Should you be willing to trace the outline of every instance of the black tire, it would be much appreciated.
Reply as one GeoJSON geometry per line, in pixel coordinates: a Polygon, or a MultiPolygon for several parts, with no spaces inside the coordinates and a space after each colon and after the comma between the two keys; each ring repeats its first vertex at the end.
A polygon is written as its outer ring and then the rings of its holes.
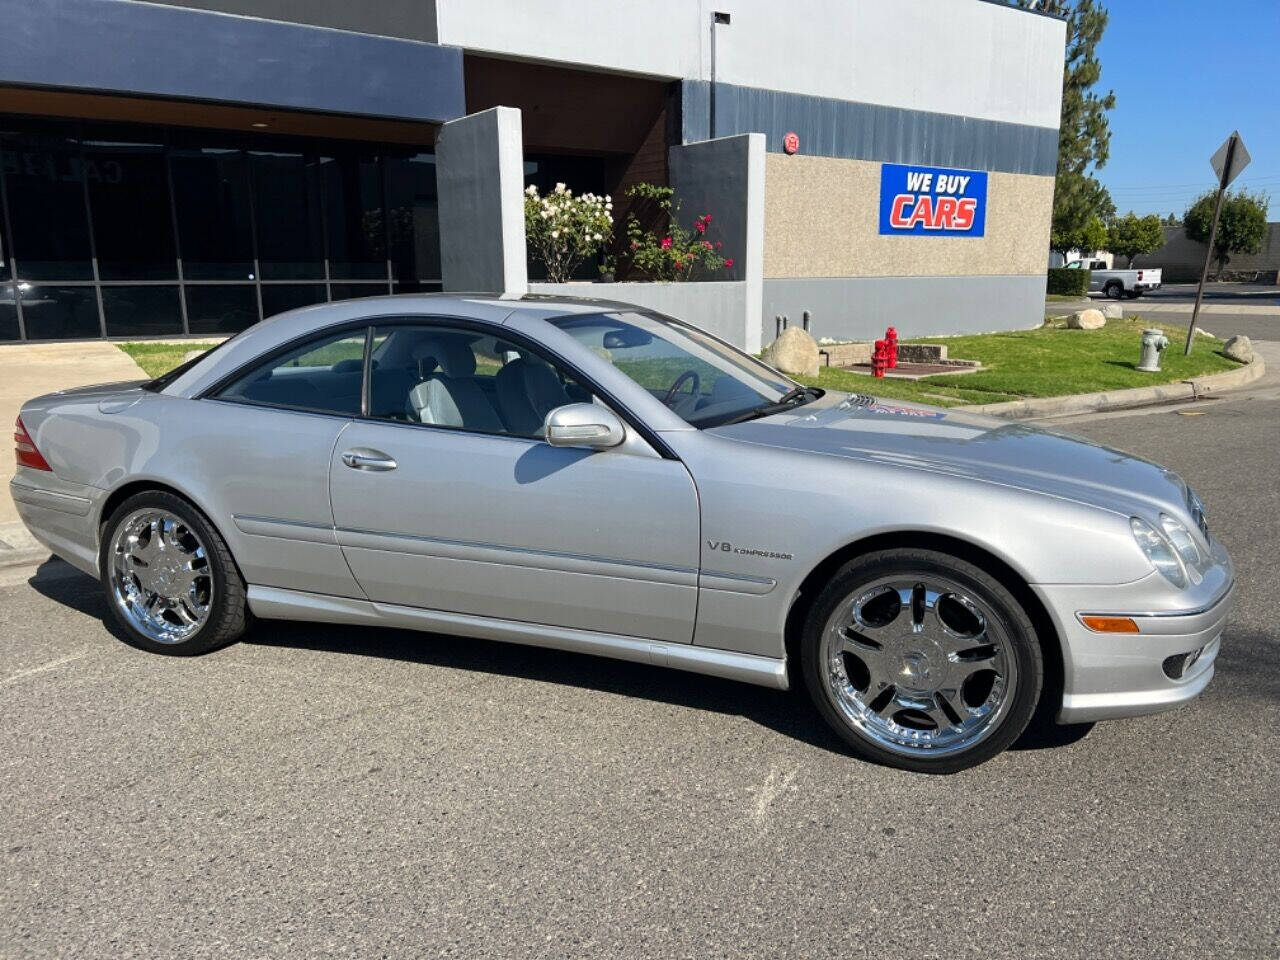
{"type": "Polygon", "coordinates": [[[1141,295],[1143,291],[1137,290],[1132,291],[1126,291],[1124,295],[1126,299],[1134,300],[1138,299],[1141,295]]]}
{"type": "Polygon", "coordinates": [[[102,525],[99,554],[99,572],[108,607],[131,645],[149,652],[173,656],[194,656],[204,654],[237,641],[253,620],[248,608],[245,583],[223,538],[202,513],[184,499],[167,492],[156,490],[139,493],[124,500],[102,525]],[[143,508],[161,509],[168,512],[185,524],[204,546],[213,592],[206,619],[194,634],[179,642],[159,642],[139,631],[117,603],[111,580],[111,542],[117,527],[131,514],[143,508]]]}
{"type": "Polygon", "coordinates": [[[1124,294],[1124,289],[1122,284],[1118,281],[1108,281],[1103,290],[1104,295],[1112,299],[1121,299],[1124,294]]]}
{"type": "Polygon", "coordinates": [[[946,775],[981,764],[1009,747],[1024,732],[1036,709],[1045,680],[1042,650],[1031,620],[1011,592],[996,578],[976,565],[945,553],[920,549],[892,549],[862,555],[843,566],[816,599],[806,617],[800,642],[801,668],[811,700],[832,729],[863,759],[908,771],[946,775]],[[1017,681],[1005,713],[982,738],[966,749],[940,756],[929,756],[922,751],[907,753],[888,749],[862,733],[842,715],[823,676],[823,634],[829,620],[854,591],[875,579],[910,572],[936,572],[972,591],[997,618],[1017,667],[1017,681]]]}

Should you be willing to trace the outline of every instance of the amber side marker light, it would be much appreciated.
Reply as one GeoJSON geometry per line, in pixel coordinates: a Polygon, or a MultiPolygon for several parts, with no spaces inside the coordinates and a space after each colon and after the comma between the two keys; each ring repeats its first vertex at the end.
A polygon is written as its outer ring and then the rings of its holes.
{"type": "Polygon", "coordinates": [[[1081,620],[1086,627],[1096,632],[1111,633],[1140,633],[1139,627],[1133,619],[1128,617],[1082,616],[1081,620]]]}

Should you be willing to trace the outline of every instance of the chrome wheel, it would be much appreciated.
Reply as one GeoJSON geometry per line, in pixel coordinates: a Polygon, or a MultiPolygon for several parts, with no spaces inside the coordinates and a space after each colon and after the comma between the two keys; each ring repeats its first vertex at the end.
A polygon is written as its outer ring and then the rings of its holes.
{"type": "Polygon", "coordinates": [[[1018,686],[1018,668],[1011,641],[989,604],[974,591],[941,575],[906,573],[874,580],[852,591],[829,618],[822,636],[822,672],[829,697],[844,720],[866,740],[906,757],[950,755],[975,746],[993,732],[1007,713],[1018,686]]]}
{"type": "Polygon", "coordinates": [[[205,547],[191,528],[182,520],[164,509],[144,508],[130,513],[115,528],[109,551],[111,597],[128,622],[144,636],[159,643],[172,644],[182,643],[196,634],[208,619],[214,592],[213,577],[205,547]]]}

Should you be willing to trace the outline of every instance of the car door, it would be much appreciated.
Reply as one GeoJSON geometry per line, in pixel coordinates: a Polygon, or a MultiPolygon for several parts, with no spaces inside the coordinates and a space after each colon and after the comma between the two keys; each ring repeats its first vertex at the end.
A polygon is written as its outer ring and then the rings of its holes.
{"type": "Polygon", "coordinates": [[[221,522],[239,566],[250,584],[342,596],[362,595],[334,537],[328,486],[332,451],[347,421],[360,414],[366,326],[322,334],[251,367],[204,400],[184,401],[178,447],[169,457],[188,473],[190,489],[201,491],[201,500],[221,522]]]}
{"type": "Polygon", "coordinates": [[[696,613],[699,530],[698,501],[692,480],[681,462],[662,458],[634,434],[620,448],[603,452],[551,446],[538,436],[548,408],[591,398],[590,392],[529,342],[505,342],[510,333],[460,321],[410,322],[378,325],[369,378],[369,416],[346,426],[332,455],[330,485],[337,539],[361,588],[375,602],[683,643],[691,642],[696,613]]]}

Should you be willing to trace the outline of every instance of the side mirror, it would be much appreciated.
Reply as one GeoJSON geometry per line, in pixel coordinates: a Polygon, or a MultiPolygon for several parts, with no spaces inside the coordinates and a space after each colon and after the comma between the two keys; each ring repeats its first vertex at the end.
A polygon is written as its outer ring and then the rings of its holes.
{"type": "Polygon", "coordinates": [[[548,413],[545,422],[545,436],[548,443],[554,446],[606,449],[618,446],[625,438],[625,428],[617,416],[605,407],[590,403],[572,403],[555,408],[548,413]]]}

